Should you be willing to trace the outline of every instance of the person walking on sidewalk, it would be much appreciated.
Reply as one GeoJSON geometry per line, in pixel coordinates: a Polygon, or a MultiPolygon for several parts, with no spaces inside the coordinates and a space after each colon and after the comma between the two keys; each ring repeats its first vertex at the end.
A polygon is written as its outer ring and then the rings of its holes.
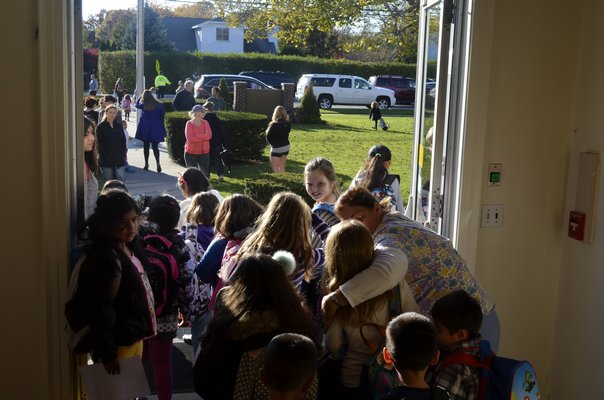
{"type": "Polygon", "coordinates": [[[165,111],[162,103],[155,99],[149,90],[145,90],[142,96],[137,101],[136,108],[141,110],[141,115],[139,123],[137,127],[135,138],[144,142],[144,156],[145,164],[143,169],[148,171],[149,148],[152,146],[157,168],[157,172],[163,171],[160,164],[159,143],[164,141],[166,134],[164,123],[164,119],[165,111]]]}

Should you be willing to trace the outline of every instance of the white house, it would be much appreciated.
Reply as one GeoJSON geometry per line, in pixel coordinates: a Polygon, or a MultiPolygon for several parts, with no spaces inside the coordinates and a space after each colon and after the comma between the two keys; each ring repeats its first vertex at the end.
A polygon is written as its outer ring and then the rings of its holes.
{"type": "Polygon", "coordinates": [[[241,27],[230,28],[223,20],[208,20],[192,27],[194,32],[197,49],[202,52],[223,53],[244,53],[244,36],[245,30],[241,27]]]}
{"type": "Polygon", "coordinates": [[[241,27],[229,27],[223,19],[219,18],[209,19],[197,18],[166,17],[161,20],[166,30],[167,38],[175,47],[178,51],[195,51],[217,53],[241,53],[246,52],[277,53],[278,45],[277,39],[273,34],[269,34],[267,39],[257,39],[249,42],[244,39],[245,28],[241,27]]]}

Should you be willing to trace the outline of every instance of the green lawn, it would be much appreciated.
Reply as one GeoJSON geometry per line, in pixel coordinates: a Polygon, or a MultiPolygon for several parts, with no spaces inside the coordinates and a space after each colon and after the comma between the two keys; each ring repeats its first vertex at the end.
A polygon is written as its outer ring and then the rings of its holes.
{"type": "MultiPolygon", "coordinates": [[[[338,174],[343,176],[343,184],[346,189],[362,164],[370,147],[377,143],[387,145],[393,154],[390,172],[401,176],[401,186],[403,198],[408,197],[412,168],[413,122],[412,111],[390,110],[382,112],[384,118],[390,126],[389,131],[372,130],[373,122],[368,119],[368,111],[356,109],[339,109],[335,110],[322,110],[322,118],[328,123],[324,125],[293,125],[290,135],[291,149],[285,169],[290,172],[299,173],[301,181],[305,164],[313,157],[322,156],[331,160],[338,174]]],[[[263,160],[255,164],[235,165],[231,174],[225,175],[225,182],[221,183],[213,180],[212,185],[225,194],[244,191],[244,179],[266,172],[270,172],[269,157],[269,147],[265,149],[263,160]]]]}

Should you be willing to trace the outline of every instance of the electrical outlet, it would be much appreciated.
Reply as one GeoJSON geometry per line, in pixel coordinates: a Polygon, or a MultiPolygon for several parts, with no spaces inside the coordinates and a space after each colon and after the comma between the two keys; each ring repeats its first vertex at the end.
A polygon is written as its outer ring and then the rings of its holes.
{"type": "Polygon", "coordinates": [[[488,228],[499,227],[503,227],[503,205],[499,204],[486,204],[482,206],[482,212],[481,227],[488,228]]]}

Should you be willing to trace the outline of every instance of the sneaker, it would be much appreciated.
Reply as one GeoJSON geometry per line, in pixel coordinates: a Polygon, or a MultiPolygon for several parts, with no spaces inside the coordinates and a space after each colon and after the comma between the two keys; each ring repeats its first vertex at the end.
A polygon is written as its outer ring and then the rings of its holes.
{"type": "Polygon", "coordinates": [[[160,164],[157,164],[157,172],[160,173],[162,172],[162,169],[160,164]]]}
{"type": "Polygon", "coordinates": [[[182,337],[183,341],[188,344],[192,344],[192,334],[184,334],[182,337]]]}
{"type": "Polygon", "coordinates": [[[224,176],[219,176],[219,181],[222,182],[224,181],[224,176]]]}

